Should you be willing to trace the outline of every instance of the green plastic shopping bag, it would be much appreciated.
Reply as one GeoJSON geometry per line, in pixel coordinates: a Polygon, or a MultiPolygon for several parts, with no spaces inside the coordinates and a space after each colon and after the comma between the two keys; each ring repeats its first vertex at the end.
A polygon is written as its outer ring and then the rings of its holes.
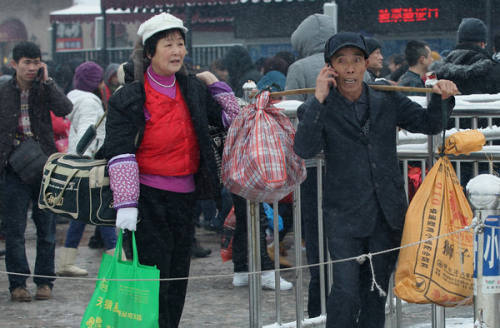
{"type": "Polygon", "coordinates": [[[93,294],[84,314],[80,328],[119,328],[124,327],[128,328],[139,327],[143,328],[158,327],[159,305],[159,284],[160,272],[156,267],[141,265],[138,258],[135,236],[132,231],[133,261],[121,261],[122,247],[122,233],[120,229],[114,256],[103,254],[98,276],[98,280],[93,294]]]}

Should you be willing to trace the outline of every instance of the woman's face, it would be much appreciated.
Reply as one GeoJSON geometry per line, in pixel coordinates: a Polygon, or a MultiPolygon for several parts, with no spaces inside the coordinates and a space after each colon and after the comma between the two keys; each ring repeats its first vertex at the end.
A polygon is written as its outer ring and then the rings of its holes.
{"type": "Polygon", "coordinates": [[[176,73],[181,69],[186,52],[185,42],[180,32],[175,30],[164,38],[159,40],[156,46],[155,56],[149,58],[151,59],[151,66],[155,73],[164,76],[169,76],[176,73]]]}

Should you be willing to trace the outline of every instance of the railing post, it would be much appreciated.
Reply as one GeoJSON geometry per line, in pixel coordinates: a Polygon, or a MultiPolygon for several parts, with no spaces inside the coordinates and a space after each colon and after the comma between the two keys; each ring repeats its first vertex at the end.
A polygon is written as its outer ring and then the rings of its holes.
{"type": "MultiPolygon", "coordinates": [[[[325,271],[327,267],[323,264],[326,257],[325,250],[327,250],[327,245],[324,245],[325,238],[324,237],[323,213],[322,209],[323,205],[323,158],[317,158],[317,195],[318,227],[319,265],[320,284],[321,312],[322,315],[326,315],[326,301],[327,297],[326,292],[326,281],[332,283],[332,279],[330,275],[327,281],[325,271]]],[[[330,284],[327,289],[330,290],[330,284]]],[[[331,273],[331,270],[328,272],[331,273]]]]}
{"type": "MultiPolygon", "coordinates": [[[[260,225],[259,202],[251,201],[247,201],[247,231],[248,257],[249,279],[249,327],[254,327],[258,328],[262,326],[261,291],[261,278],[260,239],[260,225]]],[[[250,93],[256,88],[256,84],[252,82],[253,83],[245,83],[243,87],[244,95],[244,100],[250,103],[256,99],[250,99],[250,93]]]]}
{"type": "Polygon", "coordinates": [[[432,304],[431,308],[432,318],[432,327],[435,328],[444,328],[445,326],[445,308],[437,305],[436,304],[432,304]]]}
{"type": "Polygon", "coordinates": [[[260,227],[259,202],[251,201],[247,201],[247,222],[248,250],[249,284],[249,300],[250,304],[249,315],[250,323],[249,327],[255,327],[257,328],[262,327],[261,290],[261,276],[260,271],[261,266],[260,251],[260,227]]]}
{"type": "MultiPolygon", "coordinates": [[[[273,247],[275,256],[274,260],[274,264],[275,268],[280,268],[279,260],[281,256],[279,250],[280,246],[279,237],[279,205],[277,200],[273,204],[273,247]]],[[[282,322],[281,315],[281,304],[280,281],[280,271],[278,270],[274,272],[276,285],[275,294],[276,319],[275,321],[278,326],[280,326],[282,322]]]]}
{"type": "MultiPolygon", "coordinates": [[[[295,275],[295,290],[296,312],[296,328],[301,328],[304,320],[304,308],[303,279],[302,256],[302,250],[301,219],[300,213],[301,209],[300,195],[300,187],[295,189],[293,200],[293,222],[294,220],[293,228],[294,233],[295,265],[297,267],[294,271],[295,275]]],[[[276,244],[276,238],[275,241],[276,244]]]]}
{"type": "Polygon", "coordinates": [[[107,49],[107,25],[108,21],[106,13],[106,9],[103,4],[101,7],[101,13],[103,21],[103,29],[102,34],[103,44],[101,50],[101,66],[102,64],[104,68],[105,67],[109,64],[109,61],[107,49]]]}

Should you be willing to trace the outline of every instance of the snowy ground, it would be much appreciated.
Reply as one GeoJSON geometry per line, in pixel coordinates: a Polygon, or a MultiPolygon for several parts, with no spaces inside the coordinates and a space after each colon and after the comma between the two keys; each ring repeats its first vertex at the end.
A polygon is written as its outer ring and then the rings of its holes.
{"type": "MultiPolygon", "coordinates": [[[[446,328],[474,328],[473,318],[451,318],[446,320],[446,328]]],[[[432,323],[427,323],[429,324],[422,324],[412,325],[408,328],[430,328],[432,327],[432,323]]]]}

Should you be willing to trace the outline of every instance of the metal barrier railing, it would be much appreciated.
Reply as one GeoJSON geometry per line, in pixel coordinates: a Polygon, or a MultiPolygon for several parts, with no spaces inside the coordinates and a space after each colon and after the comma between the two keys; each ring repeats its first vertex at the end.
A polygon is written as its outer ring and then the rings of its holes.
{"type": "MultiPolygon", "coordinates": [[[[99,63],[107,62],[108,63],[122,63],[129,60],[133,50],[133,47],[125,47],[121,48],[108,48],[105,53],[103,53],[101,49],[66,50],[58,51],[54,53],[53,58],[56,63],[66,63],[74,58],[80,58],[86,61],[93,61],[99,63]],[[104,54],[106,58],[102,58],[104,54]]],[[[209,67],[213,60],[223,58],[225,54],[232,46],[242,44],[222,44],[220,45],[207,46],[203,45],[194,45],[192,48],[192,54],[188,54],[193,58],[194,63],[199,66],[206,69],[209,67]]]]}
{"type": "MultiPolygon", "coordinates": [[[[486,118],[488,133],[485,134],[490,145],[484,147],[481,151],[473,153],[468,156],[448,156],[457,169],[457,175],[460,181],[460,170],[462,162],[473,162],[473,177],[479,174],[478,163],[488,163],[488,173],[494,173],[494,164],[500,162],[500,146],[491,145],[492,141],[500,139],[500,128],[496,129],[493,123],[495,118],[500,118],[500,94],[498,95],[485,95],[486,101],[480,103],[474,98],[470,98],[477,101],[468,101],[467,96],[457,96],[457,104],[452,115],[456,127],[460,129],[461,119],[471,120],[470,127],[475,128],[481,127],[478,122],[480,118],[486,118]]],[[[280,307],[280,290],[276,287],[276,322],[263,327],[324,327],[326,323],[326,312],[325,295],[321,295],[321,316],[314,318],[304,319],[304,298],[303,273],[301,243],[300,187],[294,193],[293,209],[294,233],[295,287],[296,313],[296,322],[282,323],[280,307]]],[[[439,136],[433,137],[414,135],[411,140],[421,140],[408,147],[411,142],[407,142],[398,146],[398,157],[402,164],[406,187],[406,191],[408,196],[408,162],[420,162],[422,179],[425,178],[426,169],[433,165],[437,147],[440,143],[439,136]]],[[[250,202],[248,214],[249,268],[251,272],[260,272],[259,230],[256,225],[258,221],[258,203],[250,202]]],[[[250,281],[250,327],[262,327],[260,302],[261,296],[260,281],[255,273],[250,281]]],[[[324,259],[322,240],[323,242],[322,193],[323,187],[322,177],[323,159],[320,154],[316,160],[317,173],[318,203],[318,224],[319,258],[324,259]]],[[[402,327],[402,303],[391,292],[388,297],[389,303],[389,312],[386,318],[386,328],[402,327]],[[393,299],[397,300],[394,308],[393,299]]],[[[445,312],[443,307],[432,305],[432,328],[441,328],[445,326],[445,312]]],[[[324,293],[326,281],[332,282],[332,275],[331,264],[322,262],[319,266],[321,292],[324,293]]],[[[296,109],[285,106],[284,113],[296,124],[296,109]]],[[[278,216],[277,202],[274,206],[275,231],[278,231],[278,216]]],[[[278,244],[274,242],[275,254],[279,254],[278,244]]],[[[275,259],[275,267],[279,268],[279,255],[275,259]]],[[[276,270],[276,280],[279,281],[279,270],[276,270]]],[[[450,134],[455,131],[451,129],[450,134]]]]}

